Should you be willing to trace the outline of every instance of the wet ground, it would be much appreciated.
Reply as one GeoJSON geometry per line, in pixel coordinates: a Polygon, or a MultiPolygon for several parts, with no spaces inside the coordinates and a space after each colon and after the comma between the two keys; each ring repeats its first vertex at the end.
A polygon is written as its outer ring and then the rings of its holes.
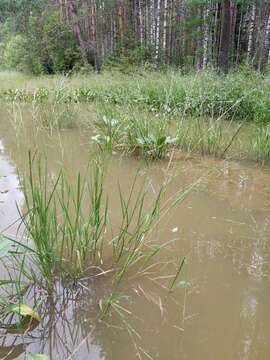
{"type": "MultiPolygon", "coordinates": [[[[52,360],[61,359],[99,360],[150,359],[226,360],[231,359],[268,360],[270,356],[270,314],[269,310],[270,296],[270,170],[253,164],[247,164],[194,156],[178,156],[170,162],[147,162],[114,154],[106,157],[106,170],[105,189],[109,193],[111,203],[116,205],[111,218],[116,222],[120,211],[117,196],[117,185],[119,180],[123,193],[128,192],[136,172],[140,169],[140,176],[146,180],[150,195],[155,193],[167,175],[172,178],[166,195],[170,197],[201,177],[202,185],[188,196],[182,204],[172,210],[163,218],[156,235],[160,243],[175,240],[160,260],[160,273],[157,278],[150,274],[142,278],[127,277],[121,289],[121,311],[112,313],[111,317],[102,322],[98,320],[98,300],[110,289],[109,278],[94,281],[86,280],[77,292],[66,292],[61,295],[61,301],[54,303],[48,302],[43,305],[42,321],[39,327],[25,337],[1,334],[0,359],[24,359],[25,352],[44,353],[50,355],[52,360]],[[162,264],[171,260],[177,261],[185,256],[186,260],[177,289],[170,295],[164,287],[168,273],[162,273],[162,264]]],[[[90,143],[91,136],[88,132],[76,129],[52,132],[34,128],[24,117],[14,126],[6,112],[0,111],[0,230],[16,236],[18,214],[16,205],[23,209],[23,196],[19,186],[18,172],[23,174],[27,169],[28,150],[46,154],[50,173],[55,175],[62,166],[75,178],[77,171],[84,171],[96,151],[90,143]]]]}

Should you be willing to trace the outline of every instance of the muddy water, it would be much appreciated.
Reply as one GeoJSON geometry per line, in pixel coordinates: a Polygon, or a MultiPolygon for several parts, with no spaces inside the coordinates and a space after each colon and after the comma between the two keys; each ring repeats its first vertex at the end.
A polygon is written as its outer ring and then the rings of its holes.
{"type": "MultiPolygon", "coordinates": [[[[171,211],[163,220],[156,235],[159,242],[174,241],[160,260],[160,273],[158,277],[151,274],[141,279],[127,278],[121,290],[121,316],[115,312],[104,323],[97,320],[98,307],[95,303],[106,294],[110,279],[105,278],[92,282],[85,280],[84,287],[74,294],[63,294],[64,305],[45,303],[42,313],[44,320],[39,328],[22,338],[14,335],[1,335],[0,359],[24,359],[25,352],[44,353],[50,355],[52,360],[61,359],[99,360],[154,359],[222,360],[233,359],[265,360],[270,358],[270,314],[269,310],[270,296],[270,171],[253,165],[240,165],[233,162],[180,155],[170,165],[166,162],[148,164],[134,159],[114,155],[105,159],[107,168],[105,184],[111,203],[115,204],[111,216],[116,223],[120,212],[116,186],[120,180],[122,191],[127,193],[136,173],[140,168],[140,177],[146,179],[150,195],[154,194],[166,176],[172,177],[167,194],[168,198],[199,178],[203,178],[202,186],[194,192],[179,206],[171,211]],[[162,262],[181,260],[185,255],[187,259],[177,289],[170,295],[165,289],[167,272],[163,268],[162,262]]],[[[15,129],[10,123],[6,113],[0,112],[0,229],[16,235],[17,204],[23,209],[23,197],[19,187],[17,171],[24,172],[27,168],[27,150],[38,150],[47,155],[50,172],[55,175],[62,165],[75,177],[75,173],[86,168],[94,153],[88,131],[70,130],[52,133],[35,129],[26,121],[23,127],[18,123],[15,129]]]]}

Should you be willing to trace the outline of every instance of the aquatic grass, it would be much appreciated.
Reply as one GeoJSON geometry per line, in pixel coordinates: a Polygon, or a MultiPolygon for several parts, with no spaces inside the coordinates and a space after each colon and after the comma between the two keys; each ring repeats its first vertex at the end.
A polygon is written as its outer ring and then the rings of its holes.
{"type": "MultiPolygon", "coordinates": [[[[98,146],[99,150],[107,150],[137,157],[142,157],[153,160],[168,159],[174,153],[186,152],[213,156],[222,158],[229,157],[236,159],[254,159],[259,161],[254,154],[253,144],[247,140],[256,136],[256,127],[246,123],[226,120],[222,117],[218,119],[201,117],[185,117],[175,114],[166,115],[139,110],[133,106],[126,107],[102,103],[89,107],[83,105],[79,106],[80,111],[75,120],[82,125],[82,129],[89,132],[89,142],[98,146]]],[[[13,103],[10,112],[11,123],[14,128],[18,141],[27,137],[29,122],[26,123],[25,118],[29,119],[29,108],[19,103],[13,103]]],[[[42,126],[41,120],[33,121],[33,128],[36,134],[41,134],[58,130],[42,126]]]]}
{"type": "MultiPolygon", "coordinates": [[[[51,175],[47,162],[29,154],[29,173],[21,176],[22,187],[25,197],[25,207],[20,213],[22,224],[25,228],[24,238],[9,239],[7,244],[14,249],[18,248],[19,252],[12,259],[14,270],[20,265],[22,269],[23,285],[18,298],[25,300],[19,304],[35,304],[31,309],[39,314],[41,321],[37,330],[40,335],[40,328],[54,325],[48,325],[51,315],[51,305],[57,308],[57,320],[59,323],[62,313],[67,314],[66,302],[62,299],[67,296],[68,302],[77,303],[77,296],[69,296],[87,290],[82,296],[93,296],[93,305],[99,304],[101,314],[94,310],[99,321],[104,319],[114,310],[119,316],[130,313],[121,303],[122,299],[123,283],[131,278],[140,280],[141,276],[146,276],[150,266],[152,273],[160,271],[160,257],[163,250],[169,248],[173,240],[166,242],[158,241],[155,232],[162,217],[166,216],[172,207],[179,205],[198,184],[194,184],[186,189],[178,192],[165,201],[165,194],[169,181],[168,177],[155,193],[149,194],[149,188],[141,178],[141,172],[138,171],[129,188],[127,193],[123,191],[120,180],[118,185],[120,217],[120,224],[111,222],[110,214],[118,210],[111,206],[104,189],[104,174],[103,163],[97,160],[84,175],[77,174],[75,185],[63,170],[51,175]],[[96,293],[100,283],[100,277],[104,283],[101,295],[96,293]],[[46,306],[50,306],[49,315],[46,311],[46,306]]],[[[122,321],[127,327],[130,336],[135,330],[128,326],[128,320],[123,317],[122,321]]],[[[181,271],[178,267],[176,275],[171,275],[168,279],[178,278],[181,271]]],[[[22,335],[34,328],[25,328],[22,322],[22,335]]],[[[173,260],[167,262],[170,271],[173,260]]],[[[3,253],[8,250],[3,245],[3,253]]],[[[171,291],[169,282],[167,292],[171,291]]],[[[4,287],[11,284],[3,283],[4,287]]]]}
{"type": "Polygon", "coordinates": [[[185,264],[186,260],[185,256],[181,261],[176,273],[174,277],[169,286],[169,290],[172,291],[173,291],[174,288],[176,284],[176,282],[185,264]]]}
{"type": "Polygon", "coordinates": [[[121,144],[122,132],[122,127],[120,121],[112,117],[109,117],[105,115],[102,115],[102,117],[100,117],[95,121],[94,126],[94,131],[95,135],[91,138],[93,142],[97,143],[98,144],[103,148],[110,150],[114,149],[115,147],[120,145],[121,144]]]}
{"type": "Polygon", "coordinates": [[[34,100],[32,102],[32,116],[34,121],[37,125],[51,130],[56,129],[69,129],[78,126],[78,112],[76,104],[69,103],[62,103],[57,101],[49,102],[38,102],[34,100]]]}
{"type": "Polygon", "coordinates": [[[95,135],[91,138],[102,149],[116,150],[128,154],[154,159],[154,160],[166,158],[173,151],[178,149],[187,152],[191,152],[206,155],[210,155],[221,157],[225,156],[238,140],[243,123],[238,124],[233,121],[229,122],[221,119],[189,117],[190,118],[183,118],[175,115],[167,116],[160,114],[155,115],[143,112],[136,112],[133,107],[126,109],[121,113],[122,107],[115,107],[111,106],[111,113],[113,117],[109,118],[110,114],[108,104],[104,113],[99,109],[99,116],[103,115],[103,120],[94,123],[94,131],[95,135]]]}
{"type": "Polygon", "coordinates": [[[127,201],[125,201],[120,189],[120,194],[122,214],[122,222],[121,231],[119,235],[113,239],[114,252],[116,256],[114,256],[116,263],[122,261],[122,268],[116,275],[114,279],[114,285],[118,287],[124,274],[129,270],[129,268],[143,259],[148,258],[152,251],[152,245],[151,240],[148,239],[147,236],[154,223],[160,215],[160,207],[163,194],[164,196],[165,185],[162,185],[146,215],[144,209],[147,196],[147,191],[142,191],[140,195],[137,198],[133,207],[129,210],[132,193],[131,191],[127,201]],[[134,229],[130,229],[130,224],[132,224],[135,223],[134,229]]]}
{"type": "Polygon", "coordinates": [[[256,126],[255,133],[255,135],[252,139],[252,143],[251,145],[254,153],[255,159],[263,164],[270,161],[270,126],[268,125],[262,125],[260,126],[256,126]]]}
{"type": "Polygon", "coordinates": [[[217,120],[209,120],[198,118],[191,118],[189,119],[180,121],[177,127],[177,144],[179,148],[185,151],[199,153],[203,155],[212,155],[219,156],[225,148],[226,136],[226,131],[225,124],[217,120]]]}
{"type": "MultiPolygon", "coordinates": [[[[120,286],[124,277],[130,272],[130,269],[135,267],[135,273],[142,275],[148,271],[151,266],[152,270],[155,267],[159,268],[159,262],[152,261],[158,257],[161,252],[172,244],[175,240],[170,240],[164,243],[158,244],[154,241],[151,235],[153,231],[158,225],[162,218],[166,217],[169,211],[183,202],[186,198],[193,190],[198,189],[201,183],[201,178],[185,189],[181,190],[165,201],[163,201],[163,196],[169,182],[169,178],[159,190],[146,215],[142,212],[148,191],[143,192],[141,198],[138,198],[131,210],[129,212],[130,203],[133,192],[134,185],[136,181],[132,184],[131,190],[126,202],[121,205],[123,222],[120,228],[124,230],[119,235],[116,239],[118,249],[117,253],[121,253],[115,258],[121,263],[121,267],[117,270],[113,279],[113,286],[111,294],[105,299],[100,302],[100,307],[102,310],[102,319],[106,317],[110,310],[114,306],[120,286]],[[129,231],[129,224],[135,213],[135,227],[133,231],[129,231]]],[[[167,288],[168,291],[173,291],[174,285],[180,274],[185,262],[185,258],[174,275],[168,276],[174,278],[167,288]]],[[[165,265],[169,265],[168,261],[165,265]]]]}
{"type": "Polygon", "coordinates": [[[32,101],[32,115],[33,119],[37,124],[47,128],[52,129],[72,128],[78,125],[77,117],[78,111],[77,107],[75,102],[70,101],[70,96],[67,90],[67,77],[62,77],[56,82],[51,97],[48,90],[44,89],[39,89],[38,92],[35,92],[32,101]]]}
{"type": "Polygon", "coordinates": [[[98,144],[101,149],[117,150],[129,154],[138,155],[154,159],[162,159],[168,154],[169,148],[173,146],[176,142],[176,139],[169,135],[169,125],[170,123],[168,119],[158,117],[140,112],[133,111],[132,107],[125,110],[125,112],[121,113],[122,108],[117,108],[107,105],[105,112],[103,109],[98,112],[98,119],[93,126],[94,136],[92,136],[92,141],[98,144]]]}
{"type": "MultiPolygon", "coordinates": [[[[250,71],[248,77],[240,71],[232,72],[226,76],[220,76],[210,71],[194,74],[182,75],[174,70],[165,73],[149,72],[130,75],[120,74],[116,75],[105,72],[98,77],[94,73],[89,77],[49,77],[35,80],[43,87],[38,88],[32,87],[32,93],[28,88],[4,90],[11,93],[13,124],[17,135],[24,127],[20,102],[30,102],[35,129],[47,128],[51,131],[77,126],[83,123],[93,130],[91,141],[97,144],[100,149],[113,150],[153,159],[162,159],[170,156],[171,152],[177,149],[184,151],[221,157],[228,156],[253,159],[263,163],[258,154],[260,141],[246,145],[241,144],[238,127],[250,120],[261,126],[269,121],[269,75],[263,75],[250,71]],[[87,123],[82,117],[78,102],[93,102],[94,114],[89,114],[87,123]]],[[[255,128],[253,136],[257,137],[255,128]]]]}
{"type": "Polygon", "coordinates": [[[47,101],[68,103],[89,102],[106,103],[137,107],[143,110],[166,114],[176,114],[186,117],[194,116],[216,118],[222,117],[226,119],[241,121],[253,121],[265,123],[270,121],[269,102],[269,75],[263,75],[251,70],[248,72],[241,69],[232,72],[225,76],[209,71],[197,73],[191,73],[184,75],[177,71],[133,73],[129,75],[118,72],[114,73],[105,72],[100,75],[92,74],[83,77],[77,76],[67,78],[65,86],[59,86],[56,84],[65,82],[57,77],[46,77],[33,80],[25,79],[25,85],[8,89],[4,86],[0,92],[0,98],[5,100],[29,102],[35,101],[40,102],[47,101]],[[59,91],[54,91],[57,86],[59,87],[59,91]]]}
{"type": "MultiPolygon", "coordinates": [[[[146,266],[166,246],[162,244],[157,244],[150,235],[159,218],[166,209],[161,209],[161,203],[167,187],[167,180],[160,188],[151,202],[148,198],[148,191],[143,183],[141,188],[137,190],[138,174],[135,178],[127,195],[122,192],[120,184],[118,188],[119,198],[119,205],[121,210],[120,225],[115,228],[110,227],[109,215],[111,211],[109,199],[104,193],[103,185],[104,181],[103,167],[99,160],[92,166],[89,181],[89,172],[82,178],[81,174],[77,175],[75,190],[71,185],[70,178],[62,171],[55,177],[51,179],[48,173],[47,165],[35,164],[36,160],[29,155],[29,173],[23,182],[23,190],[25,198],[25,209],[20,214],[25,236],[29,242],[17,242],[25,252],[27,259],[23,273],[25,278],[52,292],[56,279],[70,279],[72,283],[84,276],[95,276],[97,272],[113,274],[113,286],[116,292],[126,273],[137,266],[146,266]]],[[[177,205],[174,198],[173,204],[166,204],[167,208],[177,205]]]]}
{"type": "MultiPolygon", "coordinates": [[[[118,188],[119,194],[120,222],[117,226],[110,222],[110,212],[115,211],[110,206],[110,202],[103,189],[104,179],[103,165],[98,160],[90,169],[90,181],[88,172],[83,178],[79,173],[77,177],[75,187],[72,186],[69,178],[62,169],[57,176],[50,177],[47,165],[29,154],[29,173],[23,182],[23,190],[25,197],[25,209],[20,213],[22,224],[25,229],[23,239],[7,239],[11,247],[19,248],[19,253],[11,258],[12,270],[19,269],[24,285],[18,288],[17,294],[25,293],[24,289],[33,288],[42,289],[43,294],[54,297],[60,282],[62,288],[77,288],[82,281],[102,276],[110,279],[107,297],[100,300],[101,314],[102,319],[107,316],[121,290],[121,285],[128,274],[143,276],[149,267],[153,269],[155,264],[158,272],[159,254],[170,246],[173,240],[166,242],[157,242],[153,232],[157,227],[162,217],[166,216],[172,207],[178,206],[199,183],[194,184],[186,189],[180,191],[172,197],[164,201],[165,194],[169,181],[168,177],[156,193],[149,198],[149,190],[143,181],[138,188],[139,170],[132,183],[128,193],[123,193],[120,182],[118,188]]],[[[182,269],[178,270],[175,278],[179,276],[182,269]]],[[[4,287],[11,283],[3,283],[4,287]]]]}
{"type": "Polygon", "coordinates": [[[37,174],[33,174],[33,159],[29,156],[29,180],[23,182],[23,189],[25,200],[25,213],[20,213],[27,237],[29,237],[32,251],[29,255],[32,259],[34,266],[38,268],[39,272],[49,288],[53,287],[55,277],[66,274],[71,277],[75,277],[85,271],[87,261],[94,262],[98,260],[98,251],[102,252],[98,245],[102,244],[102,238],[105,232],[107,217],[107,207],[105,202],[105,209],[101,215],[101,201],[103,189],[102,183],[103,177],[98,164],[95,166],[93,178],[88,187],[82,182],[80,173],[78,174],[76,184],[76,191],[74,192],[66,175],[61,171],[54,181],[50,181],[47,172],[47,164],[43,170],[41,164],[38,165],[37,174]],[[88,196],[90,207],[89,213],[84,216],[86,196],[88,196]]]}
{"type": "Polygon", "coordinates": [[[50,360],[49,356],[48,356],[44,354],[38,354],[28,353],[26,356],[26,360],[50,360]]]}

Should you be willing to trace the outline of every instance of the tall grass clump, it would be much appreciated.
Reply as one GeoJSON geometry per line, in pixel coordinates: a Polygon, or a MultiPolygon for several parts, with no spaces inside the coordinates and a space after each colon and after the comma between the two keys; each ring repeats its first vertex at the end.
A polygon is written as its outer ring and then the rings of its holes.
{"type": "Polygon", "coordinates": [[[37,126],[41,126],[46,128],[53,129],[72,128],[78,126],[78,108],[75,102],[71,101],[69,93],[66,84],[66,79],[67,78],[63,77],[56,83],[51,95],[44,89],[42,94],[41,91],[35,93],[33,98],[31,102],[32,104],[32,116],[34,121],[36,122],[37,126]]]}
{"type": "Polygon", "coordinates": [[[93,128],[94,135],[91,140],[96,143],[103,149],[112,150],[112,149],[121,151],[127,154],[133,154],[154,159],[163,159],[168,153],[170,148],[176,143],[176,139],[170,135],[170,120],[162,116],[157,116],[150,113],[145,113],[141,111],[136,111],[133,106],[126,108],[124,112],[121,107],[115,107],[108,105],[99,107],[97,111],[98,116],[93,128]]]}
{"type": "Polygon", "coordinates": [[[45,103],[41,103],[34,101],[32,103],[32,116],[35,123],[39,127],[47,128],[51,130],[56,129],[60,129],[73,128],[78,125],[78,110],[76,104],[67,103],[63,103],[56,101],[45,103]]]}
{"type": "Polygon", "coordinates": [[[263,164],[269,162],[270,158],[270,125],[263,125],[259,126],[256,126],[255,134],[252,140],[252,146],[251,144],[254,153],[255,159],[263,164]]]}
{"type": "Polygon", "coordinates": [[[222,116],[218,119],[198,117],[193,117],[185,118],[177,115],[169,116],[162,114],[154,114],[150,112],[136,111],[133,106],[124,110],[120,107],[113,107],[106,104],[106,112],[103,108],[98,110],[99,115],[93,129],[95,135],[91,140],[98,144],[100,148],[105,149],[122,151],[127,154],[132,154],[138,156],[142,156],[153,159],[163,159],[173,151],[178,149],[187,152],[193,152],[204,155],[212,155],[223,158],[236,143],[239,139],[239,133],[243,123],[227,122],[222,120],[222,116]]]}
{"type": "Polygon", "coordinates": [[[83,276],[95,276],[97,272],[114,274],[113,279],[114,288],[118,288],[125,274],[132,268],[145,265],[155,258],[164,246],[164,244],[157,244],[150,235],[161,214],[177,203],[176,199],[181,199],[185,197],[182,193],[176,194],[172,204],[162,205],[162,201],[166,188],[166,183],[160,187],[153,200],[149,201],[147,189],[143,185],[138,189],[136,176],[128,194],[124,194],[119,186],[120,225],[116,227],[110,223],[110,213],[115,211],[110,204],[109,197],[105,195],[103,186],[104,182],[104,175],[102,166],[100,162],[96,162],[91,172],[91,181],[78,174],[75,188],[72,187],[69,179],[62,170],[55,179],[49,179],[47,164],[44,168],[39,162],[37,166],[29,156],[29,174],[23,183],[23,190],[25,198],[25,209],[20,214],[25,231],[24,238],[29,241],[15,242],[25,249],[27,256],[25,263],[24,276],[40,286],[52,291],[57,280],[69,279],[74,283],[83,276]]]}
{"type": "Polygon", "coordinates": [[[223,122],[219,119],[215,120],[211,119],[195,118],[188,119],[185,119],[178,122],[176,135],[177,143],[176,142],[178,148],[185,151],[206,155],[212,155],[218,157],[224,157],[234,145],[238,138],[239,133],[242,127],[241,123],[236,126],[232,126],[235,124],[223,122]]]}
{"type": "Polygon", "coordinates": [[[134,154],[141,155],[155,159],[161,159],[165,157],[168,153],[171,147],[175,145],[176,139],[169,135],[170,133],[169,126],[169,122],[164,119],[152,120],[152,121],[146,118],[133,118],[129,123],[126,129],[125,147],[128,152],[134,154]]]}
{"type": "Polygon", "coordinates": [[[38,103],[46,99],[66,103],[91,102],[116,104],[135,107],[155,113],[170,114],[180,114],[185,117],[198,116],[217,118],[221,116],[226,119],[242,121],[253,121],[265,123],[270,121],[270,104],[269,95],[270,89],[269,74],[262,75],[247,67],[243,67],[232,71],[227,75],[218,74],[212,71],[207,71],[196,73],[181,74],[180,71],[171,70],[162,72],[141,72],[130,74],[104,72],[100,75],[92,74],[83,78],[77,77],[69,78],[68,86],[60,86],[61,98],[55,89],[54,79],[39,82],[43,85],[46,84],[45,88],[36,89],[31,92],[24,89],[6,89],[0,90],[0,97],[6,100],[31,102],[34,98],[38,103]]]}
{"type": "MultiPolygon", "coordinates": [[[[62,169],[57,176],[51,177],[46,162],[41,162],[29,155],[29,173],[21,180],[25,199],[25,207],[20,213],[24,234],[22,238],[0,240],[0,259],[5,256],[5,267],[10,279],[0,281],[0,286],[5,292],[4,298],[0,300],[0,327],[24,335],[38,326],[46,327],[48,323],[48,311],[51,312],[51,305],[57,307],[57,313],[66,311],[67,303],[77,301],[77,293],[87,290],[87,296],[92,296],[93,304],[99,305],[101,312],[98,316],[98,320],[105,318],[111,310],[123,309],[119,303],[123,289],[123,283],[129,273],[132,279],[153,274],[168,268],[170,272],[179,259],[161,260],[160,255],[163,249],[167,249],[174,240],[164,242],[156,240],[157,232],[153,233],[162,218],[167,215],[171,208],[181,203],[198,182],[185,190],[177,193],[165,200],[164,196],[168,183],[167,179],[149,198],[149,189],[141,179],[141,173],[137,173],[126,194],[118,184],[119,201],[117,205],[110,203],[110,198],[105,194],[103,166],[99,159],[84,177],[78,174],[74,185],[62,169]],[[118,212],[117,225],[111,222],[111,213],[118,212]],[[100,279],[104,280],[102,287],[102,295],[100,295],[100,279]],[[10,263],[8,267],[7,256],[10,263]]],[[[166,276],[168,292],[172,292],[183,266],[176,268],[176,274],[166,276]]],[[[162,285],[165,290],[166,286],[162,277],[162,285]]]]}
{"type": "Polygon", "coordinates": [[[34,265],[38,270],[39,274],[49,288],[53,287],[55,277],[69,275],[72,279],[85,271],[88,262],[95,265],[99,262],[98,251],[101,255],[107,220],[107,205],[101,203],[103,192],[103,175],[100,166],[96,164],[90,183],[82,183],[81,174],[77,176],[75,189],[74,191],[67,176],[61,170],[55,180],[50,181],[47,171],[47,167],[43,168],[41,164],[34,168],[32,158],[29,158],[29,178],[23,182],[23,189],[25,200],[25,212],[20,214],[31,249],[31,255],[34,265]],[[88,209],[84,207],[87,200],[88,209]]]}

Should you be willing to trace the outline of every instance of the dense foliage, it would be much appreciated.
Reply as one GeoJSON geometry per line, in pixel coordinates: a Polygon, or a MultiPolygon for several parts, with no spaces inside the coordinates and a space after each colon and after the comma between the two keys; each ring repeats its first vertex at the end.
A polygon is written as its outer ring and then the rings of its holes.
{"type": "Polygon", "coordinates": [[[75,0],[0,0],[0,44],[1,54],[0,59],[2,66],[38,73],[66,72],[83,66],[87,68],[94,66],[99,72],[101,65],[130,64],[143,65],[150,68],[171,65],[180,67],[184,70],[194,69],[217,68],[227,72],[229,68],[244,62],[252,65],[263,71],[270,62],[270,2],[265,0],[254,1],[240,0],[75,0]]]}
{"type": "Polygon", "coordinates": [[[4,22],[2,25],[1,32],[3,43],[2,63],[8,68],[13,68],[24,71],[29,71],[35,74],[45,73],[66,72],[73,69],[75,65],[81,63],[81,59],[79,47],[75,36],[67,24],[61,23],[57,9],[50,7],[46,1],[43,2],[19,1],[14,3],[14,7],[12,12],[10,7],[4,22]],[[28,7],[24,6],[28,3],[28,7]]]}

